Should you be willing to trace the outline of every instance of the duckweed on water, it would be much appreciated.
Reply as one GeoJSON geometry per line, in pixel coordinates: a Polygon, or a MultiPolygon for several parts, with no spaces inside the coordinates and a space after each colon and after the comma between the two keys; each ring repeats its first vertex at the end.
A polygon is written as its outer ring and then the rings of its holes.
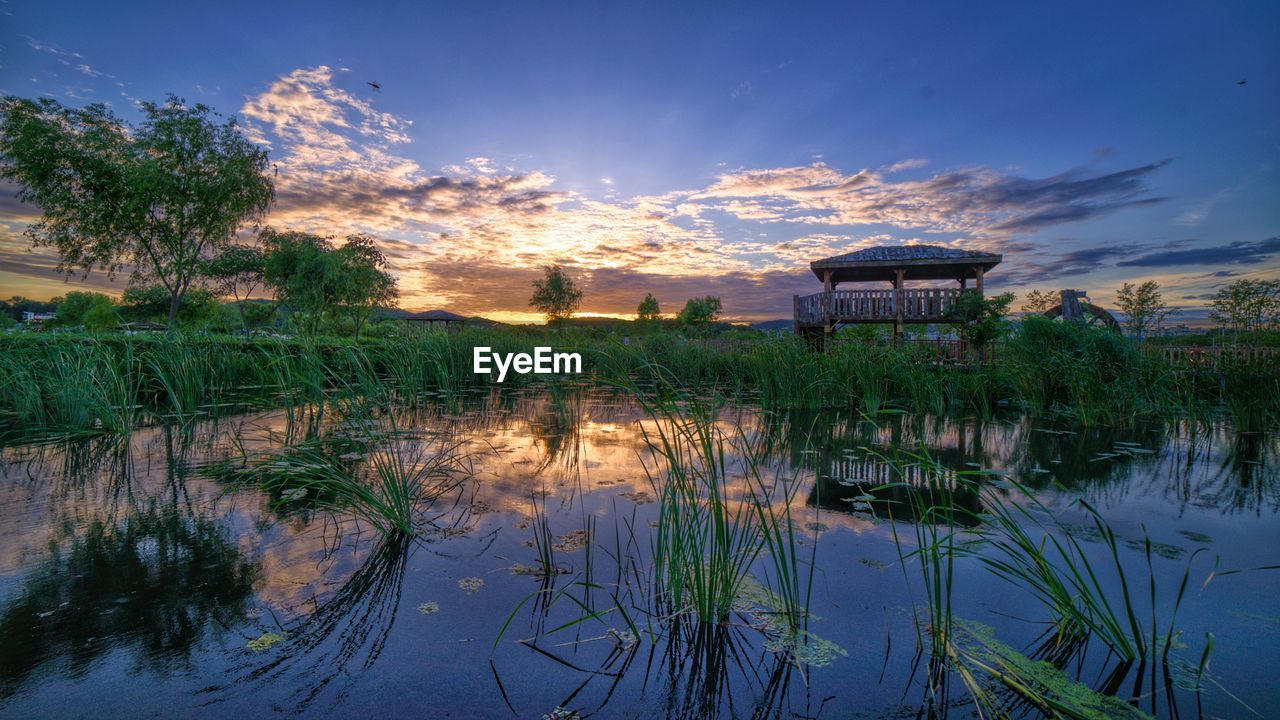
{"type": "Polygon", "coordinates": [[[1012,690],[1020,699],[1029,702],[1047,715],[1088,720],[1140,719],[1152,717],[1117,697],[1096,692],[1085,685],[1072,680],[1048,662],[1034,660],[996,639],[993,628],[971,621],[956,619],[952,627],[954,635],[953,651],[960,662],[987,675],[1012,690]]]}
{"type": "Polygon", "coordinates": [[[619,497],[629,500],[638,505],[648,504],[654,502],[653,497],[648,493],[644,491],[620,493],[619,497]]]}
{"type": "Polygon", "coordinates": [[[558,538],[555,544],[555,550],[563,552],[573,552],[581,550],[587,546],[589,539],[588,534],[583,530],[575,530],[558,538]]]}
{"type": "Polygon", "coordinates": [[[246,643],[246,647],[253,652],[265,652],[275,645],[285,640],[286,635],[278,633],[265,633],[256,639],[250,640],[246,643]]]}
{"type": "MultiPolygon", "coordinates": [[[[798,666],[822,667],[828,665],[838,657],[847,657],[847,652],[837,644],[820,637],[797,624],[788,610],[785,602],[752,576],[748,575],[743,578],[733,610],[749,617],[751,627],[762,633],[764,637],[763,647],[768,652],[789,654],[798,666]]],[[[812,618],[806,614],[805,620],[812,618]]]]}

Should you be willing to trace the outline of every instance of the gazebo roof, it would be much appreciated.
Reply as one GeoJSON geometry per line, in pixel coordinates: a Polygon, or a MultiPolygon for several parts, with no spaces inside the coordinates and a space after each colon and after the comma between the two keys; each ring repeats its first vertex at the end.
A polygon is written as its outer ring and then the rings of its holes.
{"type": "Polygon", "coordinates": [[[961,250],[932,245],[904,245],[875,247],[811,262],[811,269],[820,280],[830,271],[833,282],[868,281],[893,281],[899,268],[905,271],[904,279],[926,280],[956,279],[976,277],[976,268],[981,267],[985,272],[1001,262],[1001,255],[978,251],[961,250]]]}
{"type": "Polygon", "coordinates": [[[459,314],[439,309],[434,309],[405,316],[403,319],[411,321],[466,321],[467,317],[459,314]]]}

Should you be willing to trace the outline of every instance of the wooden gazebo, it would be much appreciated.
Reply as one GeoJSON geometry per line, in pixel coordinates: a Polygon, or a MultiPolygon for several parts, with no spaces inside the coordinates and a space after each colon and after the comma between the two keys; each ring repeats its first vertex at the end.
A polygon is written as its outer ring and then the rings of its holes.
{"type": "Polygon", "coordinates": [[[403,319],[411,325],[424,330],[433,330],[438,329],[448,331],[460,330],[465,324],[468,317],[444,310],[436,309],[405,316],[403,319]]]}
{"type": "Polygon", "coordinates": [[[812,262],[810,268],[823,285],[823,292],[805,296],[794,296],[794,327],[798,334],[816,340],[823,334],[832,334],[842,325],[860,323],[893,323],[895,339],[899,338],[906,323],[923,324],[945,322],[950,309],[965,291],[983,293],[984,274],[1002,261],[1002,255],[928,245],[874,247],[812,262]],[[954,280],[959,284],[957,288],[935,287],[905,288],[906,281],[933,281],[954,280]],[[840,283],[866,283],[889,282],[893,289],[837,289],[840,283]],[[974,280],[974,288],[967,287],[969,279],[974,280]]]}

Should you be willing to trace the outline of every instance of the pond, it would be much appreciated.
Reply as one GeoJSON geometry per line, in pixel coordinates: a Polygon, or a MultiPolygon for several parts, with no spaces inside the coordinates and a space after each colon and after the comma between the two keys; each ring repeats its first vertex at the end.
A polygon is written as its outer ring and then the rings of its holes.
{"type": "MultiPolygon", "coordinates": [[[[1078,645],[1046,641],[1045,607],[1027,587],[1000,578],[979,548],[956,553],[947,581],[956,636],[967,636],[972,658],[1044,671],[1034,660],[1057,659],[1058,675],[1135,700],[1129,708],[1160,717],[1261,717],[1273,713],[1280,690],[1280,572],[1274,571],[1280,539],[1278,437],[1180,424],[1129,431],[1044,425],[1014,415],[998,421],[835,412],[787,413],[740,406],[718,407],[713,425],[728,438],[748,438],[775,511],[785,512],[807,612],[802,643],[788,645],[771,626],[770,567],[757,559],[729,622],[704,626],[648,602],[661,508],[662,463],[652,446],[660,425],[626,394],[584,387],[442,397],[411,412],[391,412],[404,436],[450,449],[464,478],[425,505],[416,536],[385,535],[360,517],[318,508],[301,492],[243,471],[295,444],[329,442],[355,465],[368,460],[366,431],[327,415],[304,427],[297,410],[247,413],[189,425],[138,429],[131,436],[10,444],[0,456],[0,717],[258,717],[275,715],[398,717],[902,717],[975,715],[971,694],[955,675],[932,682],[930,605],[915,548],[946,525],[963,541],[979,537],[1003,497],[1038,538],[1037,519],[1103,569],[1097,582],[1117,608],[1127,587],[1144,635],[1164,662],[1120,667],[1107,644],[1093,637],[1078,645]],[[923,468],[944,478],[936,487],[959,512],[944,519],[906,501],[923,468]]],[[[1012,715],[1036,715],[1035,708],[990,678],[978,681],[1012,715]]],[[[728,475],[744,468],[741,446],[729,442],[728,475]]]]}

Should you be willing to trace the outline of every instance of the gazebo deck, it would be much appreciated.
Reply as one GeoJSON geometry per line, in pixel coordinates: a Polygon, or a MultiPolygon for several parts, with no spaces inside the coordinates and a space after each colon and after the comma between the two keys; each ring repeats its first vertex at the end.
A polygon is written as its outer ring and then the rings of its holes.
{"type": "Polygon", "coordinates": [[[797,332],[813,340],[834,333],[840,325],[854,323],[893,323],[895,339],[900,337],[905,323],[924,324],[946,322],[951,311],[967,292],[982,295],[984,274],[1002,261],[999,254],[927,245],[874,247],[812,262],[810,268],[823,285],[823,291],[812,295],[794,297],[794,325],[797,332]],[[892,289],[836,289],[840,283],[889,282],[892,289]],[[957,281],[960,287],[905,287],[907,281],[949,281],[957,281]],[[966,283],[972,278],[976,286],[970,289],[966,283]]]}
{"type": "Polygon", "coordinates": [[[902,289],[868,289],[834,290],[794,298],[794,317],[797,325],[803,327],[823,327],[830,323],[878,323],[893,322],[899,318],[898,307],[902,308],[901,321],[905,323],[937,323],[945,321],[951,308],[957,303],[963,290],[956,288],[906,288],[902,289]]]}

